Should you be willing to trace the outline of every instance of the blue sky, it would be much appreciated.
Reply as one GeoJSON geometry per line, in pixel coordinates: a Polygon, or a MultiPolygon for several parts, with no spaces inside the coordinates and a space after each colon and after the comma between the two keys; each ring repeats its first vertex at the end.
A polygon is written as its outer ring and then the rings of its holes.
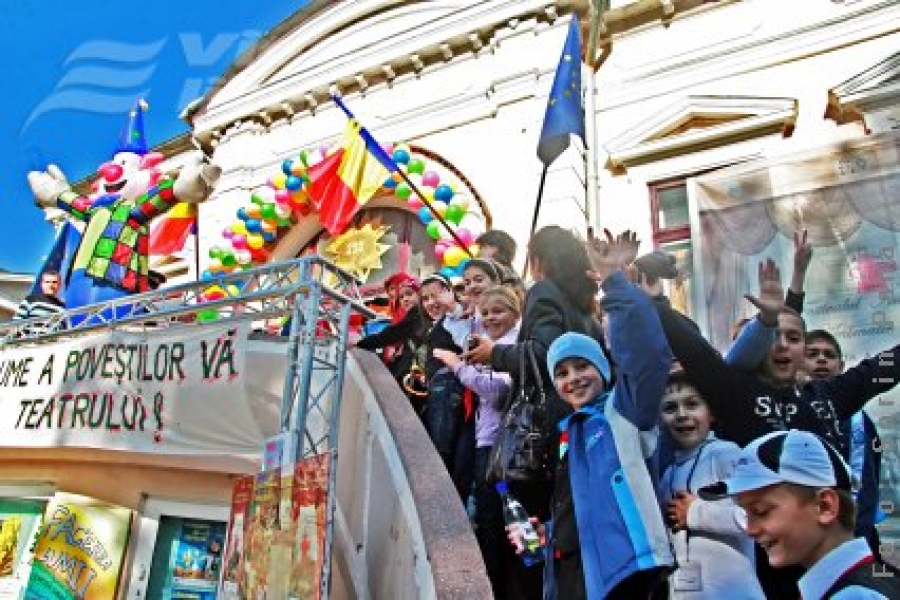
{"type": "Polygon", "coordinates": [[[269,0],[261,2],[246,0],[84,0],[23,0],[0,2],[0,22],[5,38],[4,51],[0,53],[0,71],[5,79],[0,124],[0,208],[0,268],[18,272],[36,272],[52,243],[53,231],[33,202],[26,180],[28,170],[45,168],[49,161],[58,164],[73,182],[95,171],[111,154],[129,109],[137,98],[144,96],[151,107],[145,118],[148,143],[155,145],[188,130],[178,115],[189,100],[202,95],[245,49],[306,3],[299,0],[269,0]]]}

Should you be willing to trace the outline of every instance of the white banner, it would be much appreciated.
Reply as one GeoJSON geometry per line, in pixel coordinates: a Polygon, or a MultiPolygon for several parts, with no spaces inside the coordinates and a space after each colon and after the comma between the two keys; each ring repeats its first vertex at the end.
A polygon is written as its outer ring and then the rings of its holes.
{"type": "Polygon", "coordinates": [[[247,348],[248,324],[210,325],[170,332],[125,333],[116,331],[90,337],[0,351],[0,443],[6,447],[84,447],[171,454],[213,454],[258,455],[265,438],[248,395],[247,348]]]}

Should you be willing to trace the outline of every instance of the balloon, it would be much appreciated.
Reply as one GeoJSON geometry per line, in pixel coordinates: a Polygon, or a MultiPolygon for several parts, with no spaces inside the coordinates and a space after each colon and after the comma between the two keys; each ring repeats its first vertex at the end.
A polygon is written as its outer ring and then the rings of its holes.
{"type": "Polygon", "coordinates": [[[307,175],[307,167],[305,163],[302,159],[299,159],[294,161],[292,165],[291,174],[302,178],[307,175]]]}
{"type": "Polygon", "coordinates": [[[393,155],[392,154],[394,149],[394,145],[391,143],[381,143],[381,149],[389,156],[393,155]]]}
{"type": "Polygon", "coordinates": [[[435,202],[434,191],[432,188],[425,187],[424,189],[420,189],[424,197],[427,201],[432,203],[435,202]]]}
{"type": "Polygon", "coordinates": [[[211,309],[205,309],[197,313],[197,318],[199,322],[204,323],[213,321],[217,320],[220,316],[219,310],[211,309]]]}
{"type": "Polygon", "coordinates": [[[424,206],[421,200],[416,196],[411,196],[407,201],[408,206],[418,211],[418,210],[424,206]]]}
{"type": "Polygon", "coordinates": [[[455,205],[451,204],[447,206],[444,216],[449,222],[458,225],[465,216],[466,212],[462,207],[455,205]]]}
{"type": "Polygon", "coordinates": [[[247,244],[251,250],[256,250],[261,249],[264,245],[264,240],[262,236],[254,233],[247,236],[247,244]]]}
{"type": "Polygon", "coordinates": [[[441,224],[437,220],[433,220],[427,224],[426,230],[428,234],[431,238],[435,240],[439,240],[441,236],[441,224]]]}
{"type": "Polygon", "coordinates": [[[226,239],[230,239],[234,235],[233,231],[229,228],[225,228],[222,232],[222,236],[226,239]]]}
{"type": "Polygon", "coordinates": [[[261,218],[270,220],[276,218],[275,204],[265,204],[260,207],[261,218]]]}
{"type": "Polygon", "coordinates": [[[204,280],[212,279],[216,277],[215,274],[208,270],[204,270],[201,275],[201,279],[204,280]]]}
{"type": "Polygon", "coordinates": [[[231,230],[236,234],[245,236],[248,232],[244,221],[237,221],[230,226],[231,230]]]}
{"type": "Polygon", "coordinates": [[[271,178],[269,182],[272,187],[276,189],[284,189],[287,180],[287,176],[283,173],[278,173],[271,178]]]}
{"type": "Polygon", "coordinates": [[[239,287],[233,284],[232,285],[228,285],[225,289],[228,295],[233,297],[241,295],[240,294],[240,289],[239,287]]]}
{"type": "Polygon", "coordinates": [[[223,254],[223,249],[217,246],[212,246],[208,252],[208,256],[212,259],[217,259],[223,254]]]}
{"type": "Polygon", "coordinates": [[[447,267],[445,266],[439,270],[439,273],[443,275],[449,279],[451,279],[458,276],[458,273],[456,269],[452,267],[447,267]]]}
{"type": "Polygon", "coordinates": [[[210,301],[217,300],[221,299],[225,297],[225,291],[218,285],[214,285],[204,290],[203,295],[206,299],[210,301]]]}
{"type": "Polygon", "coordinates": [[[383,187],[390,189],[393,189],[397,187],[398,183],[398,181],[392,176],[391,176],[387,178],[383,184],[383,187]]]}
{"type": "Polygon", "coordinates": [[[261,235],[264,241],[264,242],[268,243],[274,241],[277,237],[275,233],[263,231],[261,235]]]}
{"type": "Polygon", "coordinates": [[[422,206],[418,213],[420,219],[423,223],[427,225],[429,223],[433,220],[433,216],[427,207],[422,206]]]}
{"type": "Polygon", "coordinates": [[[407,165],[407,173],[413,174],[423,174],[425,170],[425,165],[424,161],[418,158],[412,158],[407,165]]]}
{"type": "Polygon", "coordinates": [[[294,161],[291,159],[285,159],[282,164],[282,172],[286,175],[293,175],[293,167],[294,161]]]}
{"type": "Polygon", "coordinates": [[[274,197],[275,203],[285,205],[291,201],[292,195],[290,191],[286,190],[279,190],[275,192],[274,197]]]}
{"type": "Polygon", "coordinates": [[[309,199],[308,194],[305,190],[301,189],[292,193],[290,197],[290,203],[294,206],[298,206],[307,203],[309,199]]]}
{"type": "Polygon", "coordinates": [[[237,262],[233,252],[226,251],[220,258],[221,262],[224,267],[231,267],[236,266],[237,262]]]}
{"type": "Polygon", "coordinates": [[[469,256],[467,256],[457,265],[456,270],[459,276],[463,274],[467,265],[471,259],[469,256]]]}
{"type": "Polygon", "coordinates": [[[260,233],[262,230],[261,222],[257,219],[248,219],[246,222],[246,228],[248,232],[254,233],[260,233]]]}
{"type": "Polygon", "coordinates": [[[218,258],[214,258],[209,261],[208,269],[213,273],[217,273],[222,271],[222,264],[218,258]]]}
{"type": "Polygon", "coordinates": [[[445,184],[440,184],[435,190],[435,199],[444,202],[448,202],[453,198],[454,192],[450,186],[445,184]]]}
{"type": "Polygon", "coordinates": [[[262,248],[256,249],[251,248],[250,252],[252,257],[254,261],[258,263],[262,263],[267,261],[269,257],[268,253],[262,248]]]}
{"type": "Polygon", "coordinates": [[[404,182],[397,185],[396,191],[395,192],[398,197],[404,200],[409,199],[412,194],[411,188],[404,182]]]}
{"type": "Polygon", "coordinates": [[[434,211],[442,217],[446,214],[447,205],[443,203],[439,202],[434,202],[431,206],[434,211]]]}
{"type": "Polygon", "coordinates": [[[246,212],[247,217],[244,221],[255,220],[260,219],[261,215],[261,210],[260,205],[252,205],[254,206],[247,207],[245,212],[246,212]]]}
{"type": "Polygon", "coordinates": [[[297,176],[293,175],[286,176],[286,178],[284,187],[289,190],[294,191],[298,190],[302,187],[303,183],[303,179],[297,176]]]}
{"type": "Polygon", "coordinates": [[[426,171],[423,175],[422,180],[422,184],[427,187],[434,188],[439,184],[440,180],[440,175],[433,171],[426,171]]]}
{"type": "Polygon", "coordinates": [[[403,165],[407,164],[410,160],[410,154],[407,148],[402,146],[398,146],[394,151],[392,155],[393,160],[397,163],[403,165]]]}
{"type": "Polygon", "coordinates": [[[240,220],[246,221],[249,217],[247,212],[247,208],[242,207],[237,210],[236,215],[240,220]]]}
{"type": "Polygon", "coordinates": [[[456,246],[452,246],[446,250],[443,257],[443,261],[446,266],[455,267],[459,265],[468,255],[463,249],[456,246]]]}
{"type": "Polygon", "coordinates": [[[435,245],[434,251],[436,258],[440,261],[444,260],[443,259],[444,254],[447,250],[446,246],[440,245],[435,245]]]}
{"type": "Polygon", "coordinates": [[[247,241],[246,237],[244,235],[234,234],[232,238],[232,245],[234,249],[239,250],[244,250],[248,248],[247,241]]]}
{"type": "MultiPolygon", "coordinates": [[[[277,233],[278,226],[276,222],[272,220],[267,220],[262,223],[262,227],[263,233],[277,233]]],[[[274,212],[274,207],[273,210],[274,212]]]]}
{"type": "Polygon", "coordinates": [[[471,231],[466,228],[459,228],[456,232],[457,236],[461,242],[467,246],[471,245],[474,241],[474,237],[471,231]]]}

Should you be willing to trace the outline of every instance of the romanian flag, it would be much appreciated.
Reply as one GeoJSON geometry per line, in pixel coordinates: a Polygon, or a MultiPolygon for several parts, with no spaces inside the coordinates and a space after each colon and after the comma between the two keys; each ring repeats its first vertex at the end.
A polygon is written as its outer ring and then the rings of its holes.
{"type": "Polygon", "coordinates": [[[182,250],[188,237],[194,230],[197,220],[198,209],[196,204],[178,203],[162,217],[151,231],[149,245],[149,253],[155,255],[165,255],[174,253],[182,250]]]}
{"type": "Polygon", "coordinates": [[[398,168],[392,159],[360,124],[351,116],[345,129],[343,147],[308,169],[309,179],[308,194],[319,213],[319,219],[330,234],[335,235],[344,231],[360,208],[366,203],[382,188],[384,183],[398,168]]]}

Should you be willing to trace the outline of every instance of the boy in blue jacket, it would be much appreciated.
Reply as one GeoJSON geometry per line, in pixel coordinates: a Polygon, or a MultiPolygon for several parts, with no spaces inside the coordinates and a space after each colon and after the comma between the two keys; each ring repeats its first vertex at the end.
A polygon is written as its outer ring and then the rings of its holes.
{"type": "MultiPolygon", "coordinates": [[[[662,585],[674,562],[660,509],[655,502],[657,479],[650,463],[658,436],[658,416],[672,357],[649,297],[631,283],[620,269],[605,268],[593,261],[604,292],[602,304],[609,318],[608,341],[616,367],[616,380],[612,385],[610,363],[597,340],[571,331],[558,338],[548,349],[548,370],[562,399],[575,411],[558,424],[561,433],[560,460],[555,476],[552,518],[546,525],[545,599],[646,599],[662,585]]],[[[615,253],[618,242],[610,242],[608,252],[615,253]]]]}

